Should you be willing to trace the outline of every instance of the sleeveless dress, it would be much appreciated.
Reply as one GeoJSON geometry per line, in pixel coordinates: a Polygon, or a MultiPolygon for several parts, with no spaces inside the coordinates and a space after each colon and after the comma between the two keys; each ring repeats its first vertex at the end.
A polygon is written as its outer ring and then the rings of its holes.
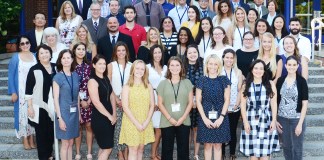
{"type": "MultiPolygon", "coordinates": [[[[114,138],[114,130],[115,126],[111,124],[111,122],[107,117],[103,115],[94,107],[93,108],[91,118],[91,126],[97,142],[100,148],[103,149],[108,149],[113,147],[114,145],[113,136],[114,138]]],[[[97,77],[99,76],[94,75],[93,78],[99,84],[98,89],[99,97],[100,101],[108,112],[113,115],[113,111],[110,100],[110,96],[112,92],[112,88],[109,80],[107,77],[101,78],[97,77]]]]}
{"type": "Polygon", "coordinates": [[[255,84],[255,90],[252,83],[249,89],[246,105],[247,113],[247,118],[251,128],[250,134],[247,134],[244,129],[243,125],[240,138],[240,150],[244,155],[249,156],[261,157],[265,156],[269,156],[274,151],[279,151],[280,148],[279,143],[279,139],[278,135],[277,130],[270,132],[270,124],[272,120],[272,115],[270,105],[270,97],[266,97],[266,90],[264,86],[260,84],[255,84]],[[260,117],[256,120],[256,116],[260,117]],[[258,104],[260,107],[256,108],[258,104]],[[259,88],[262,87],[262,89],[259,88]]]}
{"type": "MultiPolygon", "coordinates": [[[[119,141],[120,144],[126,144],[129,146],[137,146],[141,144],[147,145],[145,144],[151,143],[155,141],[154,134],[153,126],[151,120],[150,122],[145,130],[141,132],[138,131],[136,127],[128,117],[124,112],[124,114],[122,118],[122,122],[119,141]]],[[[150,95],[149,88],[145,88],[144,84],[138,85],[133,84],[135,85],[131,87],[129,87],[129,98],[128,96],[130,110],[135,118],[142,124],[147,118],[150,107],[150,95]]]]}
{"type": "Polygon", "coordinates": [[[68,20],[63,20],[60,15],[58,18],[58,21],[59,25],[58,25],[61,42],[66,45],[66,46],[68,49],[73,40],[76,33],[76,31],[78,27],[83,20],[81,16],[77,15],[72,19],[68,20]]]}
{"type": "Polygon", "coordinates": [[[214,17],[212,21],[213,23],[214,28],[218,26],[221,26],[225,31],[226,33],[232,24],[232,22],[231,18],[227,18],[229,17],[222,19],[221,23],[219,23],[217,19],[218,15],[214,17]]]}

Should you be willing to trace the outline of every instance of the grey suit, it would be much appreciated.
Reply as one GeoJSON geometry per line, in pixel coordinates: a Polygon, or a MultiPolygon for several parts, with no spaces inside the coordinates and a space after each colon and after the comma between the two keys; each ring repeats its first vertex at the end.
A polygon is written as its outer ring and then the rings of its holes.
{"type": "MultiPolygon", "coordinates": [[[[265,15],[269,13],[269,12],[266,6],[262,5],[261,7],[262,11],[261,10],[262,14],[263,15],[259,15],[259,19],[260,18],[265,15]]],[[[249,3],[250,8],[252,8],[256,9],[256,7],[255,3],[249,3]]]]}
{"type": "Polygon", "coordinates": [[[93,41],[96,45],[98,44],[98,40],[106,35],[107,35],[107,19],[106,19],[102,17],[101,18],[100,16],[99,21],[98,27],[97,34],[94,27],[92,18],[86,20],[82,22],[83,25],[84,23],[87,27],[90,33],[91,37],[93,41]]]}

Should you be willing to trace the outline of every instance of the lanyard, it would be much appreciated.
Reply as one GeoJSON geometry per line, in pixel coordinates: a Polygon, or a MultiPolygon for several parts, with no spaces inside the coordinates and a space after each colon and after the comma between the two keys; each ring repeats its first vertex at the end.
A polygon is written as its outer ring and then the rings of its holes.
{"type": "Polygon", "coordinates": [[[281,39],[277,36],[275,37],[279,45],[280,40],[281,39]]]}
{"type": "Polygon", "coordinates": [[[165,47],[169,50],[170,45],[172,38],[173,32],[170,38],[166,38],[166,36],[164,34],[163,32],[163,34],[165,41],[165,47]]]}
{"type": "Polygon", "coordinates": [[[300,38],[297,39],[297,45],[299,42],[300,38]]]}
{"type": "MultiPolygon", "coordinates": [[[[243,39],[242,35],[238,26],[237,27],[241,40],[241,43],[243,47],[243,39]]],[[[245,32],[245,26],[244,28],[243,35],[245,32]]]]}
{"type": "Polygon", "coordinates": [[[178,11],[178,7],[176,7],[176,11],[178,15],[180,21],[180,25],[181,23],[183,18],[188,9],[188,8],[187,6],[181,17],[180,16],[178,11]]]}
{"type": "MultiPolygon", "coordinates": [[[[230,75],[229,79],[232,85],[231,79],[232,77],[232,69],[231,67],[230,75]]],[[[227,78],[228,76],[226,70],[224,69],[226,76],[227,78]]]]}
{"type": "Polygon", "coordinates": [[[127,63],[126,63],[124,68],[123,71],[123,76],[120,70],[119,64],[117,61],[117,64],[120,75],[121,83],[122,88],[124,84],[125,68],[126,70],[126,67],[127,63]]]}
{"type": "MultiPolygon", "coordinates": [[[[253,84],[254,94],[256,102],[257,104],[259,100],[260,101],[262,89],[262,84],[261,82],[260,89],[259,96],[256,95],[256,91],[254,82],[251,84],[253,84]]],[[[259,109],[259,105],[256,105],[257,108],[255,109],[259,109]]]]}
{"type": "Polygon", "coordinates": [[[71,72],[71,80],[72,86],[70,83],[68,80],[68,79],[64,71],[63,70],[64,77],[65,75],[66,80],[68,83],[70,87],[71,93],[72,101],[73,103],[73,75],[71,72]]]}
{"type": "Polygon", "coordinates": [[[174,93],[175,99],[175,103],[177,103],[177,99],[178,95],[181,82],[181,79],[179,82],[178,89],[177,90],[177,94],[175,91],[174,86],[171,79],[170,80],[174,93]]]}
{"type": "Polygon", "coordinates": [[[179,46],[179,56],[183,63],[185,56],[184,58],[185,54],[185,52],[182,56],[181,51],[181,43],[179,46]]]}
{"type": "Polygon", "coordinates": [[[205,43],[205,39],[203,35],[203,39],[204,49],[204,53],[205,53],[211,38],[209,35],[209,37],[206,45],[205,43]]]}

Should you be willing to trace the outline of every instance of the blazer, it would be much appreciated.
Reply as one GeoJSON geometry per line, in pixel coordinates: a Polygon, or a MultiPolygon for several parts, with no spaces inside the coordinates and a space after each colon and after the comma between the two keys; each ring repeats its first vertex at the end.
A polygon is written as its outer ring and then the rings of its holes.
{"type": "MultiPolygon", "coordinates": [[[[111,62],[113,50],[113,46],[112,46],[109,34],[106,35],[98,40],[97,51],[98,49],[98,54],[99,54],[103,55],[106,59],[107,64],[111,62]]],[[[120,32],[118,38],[116,42],[119,41],[123,41],[128,46],[130,59],[129,61],[131,62],[135,61],[135,53],[134,46],[132,40],[133,39],[129,36],[120,32]]]]}
{"type": "MultiPolygon", "coordinates": [[[[269,13],[267,13],[267,14],[262,16],[261,18],[267,20],[269,13]]],[[[275,17],[279,15],[282,15],[278,12],[276,12],[276,16],[275,17]]],[[[268,24],[271,26],[273,24],[268,24]]]]}
{"type": "MultiPolygon", "coordinates": [[[[247,14],[250,8],[250,6],[249,5],[245,3],[240,1],[239,4],[240,7],[244,8],[244,9],[246,12],[247,14]]],[[[231,0],[231,5],[233,13],[234,13],[234,6],[231,0]]]]}
{"type": "Polygon", "coordinates": [[[90,33],[92,40],[96,45],[98,44],[98,40],[108,34],[107,31],[107,19],[102,17],[100,17],[99,20],[98,28],[97,33],[95,31],[92,18],[86,20],[81,23],[85,25],[86,25],[90,33]]]}
{"type": "MultiPolygon", "coordinates": [[[[269,13],[269,12],[266,6],[262,5],[261,7],[262,11],[262,15],[260,16],[259,14],[259,17],[261,17],[269,13]]],[[[252,8],[256,9],[255,6],[256,6],[255,3],[249,3],[250,8],[252,8]]]]}
{"type": "MultiPolygon", "coordinates": [[[[212,20],[216,15],[217,14],[209,9],[207,9],[207,17],[210,17],[212,20]]],[[[201,9],[200,11],[200,16],[201,18],[204,17],[201,9]]]]}
{"type": "MultiPolygon", "coordinates": [[[[35,53],[36,51],[37,45],[36,36],[35,29],[34,29],[30,31],[25,34],[25,36],[29,38],[31,46],[30,49],[31,52],[35,53]]],[[[42,43],[42,38],[41,40],[41,45],[42,43]]]]}
{"type": "MultiPolygon", "coordinates": [[[[88,19],[87,18],[88,11],[92,2],[92,0],[83,0],[82,13],[82,15],[80,12],[78,8],[77,1],[79,0],[68,0],[71,1],[72,4],[74,8],[76,14],[80,15],[83,19],[84,20],[88,19]]],[[[60,9],[62,5],[65,0],[60,0],[59,3],[59,9],[60,9]]]]}

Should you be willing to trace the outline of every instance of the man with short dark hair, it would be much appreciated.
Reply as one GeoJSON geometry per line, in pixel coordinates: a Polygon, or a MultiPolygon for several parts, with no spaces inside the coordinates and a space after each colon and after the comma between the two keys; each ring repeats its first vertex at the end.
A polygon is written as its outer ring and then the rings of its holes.
{"type": "Polygon", "coordinates": [[[206,17],[210,17],[211,19],[215,18],[213,17],[216,16],[216,13],[212,11],[208,8],[209,2],[209,0],[199,0],[198,3],[199,3],[200,17],[202,18],[206,17]]]}
{"type": "Polygon", "coordinates": [[[109,14],[106,18],[108,19],[113,16],[116,17],[120,25],[123,25],[126,21],[125,17],[124,16],[124,15],[119,12],[120,7],[119,2],[118,0],[110,0],[109,4],[110,12],[110,16],[109,14]]]}
{"type": "Polygon", "coordinates": [[[36,12],[33,22],[35,25],[35,29],[32,30],[26,33],[26,35],[30,40],[31,48],[30,46],[30,51],[32,52],[36,52],[36,48],[42,43],[43,31],[45,27],[46,22],[45,15],[46,14],[42,13],[38,12],[37,14],[36,12]]]}

